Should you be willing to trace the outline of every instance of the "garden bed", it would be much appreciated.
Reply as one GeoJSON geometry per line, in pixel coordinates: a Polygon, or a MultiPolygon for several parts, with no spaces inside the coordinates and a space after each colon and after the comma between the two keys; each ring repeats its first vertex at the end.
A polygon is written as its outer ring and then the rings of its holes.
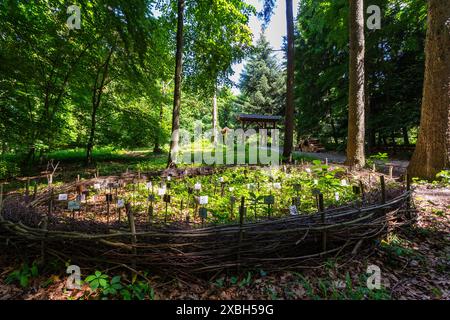
{"type": "Polygon", "coordinates": [[[312,265],[326,256],[346,254],[368,244],[402,222],[409,196],[399,183],[392,181],[385,183],[388,187],[383,196],[378,185],[378,175],[368,173],[356,177],[341,167],[330,167],[316,162],[314,165],[284,167],[270,170],[254,167],[231,168],[216,170],[209,168],[195,174],[168,172],[160,174],[126,173],[119,177],[102,177],[74,182],[57,187],[50,186],[37,194],[12,195],[5,200],[0,223],[3,231],[0,238],[7,238],[8,244],[38,253],[50,255],[82,265],[103,263],[137,265],[147,269],[167,273],[186,274],[214,272],[225,269],[263,267],[267,270],[312,265]]]}

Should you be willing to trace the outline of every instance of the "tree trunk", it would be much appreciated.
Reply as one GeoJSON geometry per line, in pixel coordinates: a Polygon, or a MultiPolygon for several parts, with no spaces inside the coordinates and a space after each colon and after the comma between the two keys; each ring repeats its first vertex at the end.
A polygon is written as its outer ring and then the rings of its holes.
{"type": "Polygon", "coordinates": [[[93,88],[92,104],[91,123],[91,128],[88,143],[86,149],[86,161],[88,165],[93,163],[93,159],[92,153],[94,145],[96,126],[96,117],[99,106],[100,106],[101,98],[105,85],[106,78],[108,77],[108,72],[110,63],[114,48],[111,48],[106,60],[102,66],[98,69],[93,88]],[[102,72],[100,84],[98,83],[101,70],[102,72]]]}
{"type": "Polygon", "coordinates": [[[215,87],[212,101],[212,130],[213,130],[211,139],[213,144],[215,145],[217,143],[218,139],[218,115],[217,96],[217,87],[215,87]]]}
{"type": "Polygon", "coordinates": [[[160,137],[162,128],[163,114],[163,105],[161,102],[159,113],[159,124],[158,122],[159,127],[159,131],[156,136],[155,141],[155,143],[153,152],[159,154],[157,153],[161,153],[162,151],[160,144],[160,137]]]}
{"type": "Polygon", "coordinates": [[[450,163],[450,19],[450,8],[448,1],[436,0],[428,0],[428,11],[427,30],[425,52],[426,56],[425,67],[425,72],[422,103],[420,127],[417,144],[408,169],[410,176],[429,179],[433,179],[438,172],[449,167],[450,163]]]}
{"type": "Polygon", "coordinates": [[[177,24],[176,47],[176,64],[175,71],[174,94],[173,108],[172,119],[172,136],[170,144],[170,148],[167,167],[171,167],[176,166],[174,159],[172,157],[172,152],[178,151],[179,137],[179,121],[181,101],[181,91],[182,69],[183,43],[183,32],[184,14],[185,0],[178,0],[178,19],[177,24]]]}
{"type": "Polygon", "coordinates": [[[365,162],[364,146],[365,136],[365,101],[364,84],[365,80],[364,65],[365,46],[364,39],[364,25],[363,0],[350,0],[350,12],[349,16],[350,36],[350,54],[349,77],[349,105],[348,128],[347,155],[346,164],[356,168],[360,168],[364,166],[365,162]]]}
{"type": "Polygon", "coordinates": [[[285,130],[283,151],[283,155],[284,159],[289,159],[290,155],[291,156],[293,144],[294,116],[294,72],[295,68],[294,61],[294,32],[293,9],[293,0],[286,0],[286,11],[287,33],[287,82],[286,99],[285,122],[285,130]]]}
{"type": "Polygon", "coordinates": [[[402,132],[404,143],[404,145],[408,146],[409,144],[410,146],[408,131],[409,130],[405,127],[402,128],[402,132]]]}

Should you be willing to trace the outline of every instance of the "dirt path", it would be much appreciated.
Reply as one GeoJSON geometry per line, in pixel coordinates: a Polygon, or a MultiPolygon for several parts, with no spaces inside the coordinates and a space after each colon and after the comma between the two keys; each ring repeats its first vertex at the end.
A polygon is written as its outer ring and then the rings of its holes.
{"type": "MultiPolygon", "coordinates": [[[[295,151],[294,153],[301,156],[301,155],[313,157],[318,158],[322,160],[326,160],[327,158],[330,163],[344,164],[346,158],[345,154],[334,152],[323,152],[319,153],[305,152],[295,151]]],[[[377,167],[381,167],[387,171],[389,166],[394,166],[394,172],[393,170],[394,175],[400,175],[405,173],[409,163],[409,161],[404,160],[400,160],[390,159],[386,164],[380,161],[376,161],[377,167]]]]}

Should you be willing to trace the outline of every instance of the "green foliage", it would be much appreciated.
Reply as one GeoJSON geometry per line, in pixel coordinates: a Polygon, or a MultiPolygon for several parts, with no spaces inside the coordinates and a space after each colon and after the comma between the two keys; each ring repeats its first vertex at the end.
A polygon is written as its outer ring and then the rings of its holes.
{"type": "Polygon", "coordinates": [[[146,282],[138,280],[134,275],[131,283],[126,284],[122,281],[121,276],[115,276],[111,277],[99,271],[96,271],[93,275],[89,275],[85,280],[89,285],[91,289],[98,292],[102,299],[120,298],[124,300],[140,300],[149,299],[153,300],[155,296],[154,289],[146,282]]]}
{"type": "Polygon", "coordinates": [[[239,102],[241,111],[245,113],[250,113],[272,115],[278,115],[282,114],[283,107],[284,103],[286,86],[285,85],[286,80],[279,64],[272,52],[272,48],[263,33],[258,40],[247,62],[241,75],[239,86],[242,94],[239,102]]]}
{"type": "Polygon", "coordinates": [[[100,271],[96,271],[93,275],[88,276],[85,280],[85,282],[89,283],[90,288],[93,290],[95,290],[100,287],[101,288],[103,289],[107,287],[108,285],[108,277],[106,274],[102,274],[100,271]]]}
{"type": "Polygon", "coordinates": [[[440,180],[440,181],[446,185],[450,185],[450,170],[443,170],[438,173],[437,172],[436,178],[440,180]]]}
{"type": "Polygon", "coordinates": [[[29,286],[30,282],[32,279],[37,277],[39,273],[38,274],[38,269],[37,265],[34,261],[31,266],[31,267],[26,263],[22,264],[22,266],[18,269],[9,274],[6,279],[6,283],[10,284],[11,283],[16,283],[20,284],[21,287],[26,288],[29,286]]]}
{"type": "Polygon", "coordinates": [[[388,161],[388,154],[386,153],[379,152],[379,153],[372,155],[369,156],[366,160],[366,165],[370,167],[372,167],[374,163],[375,164],[380,162],[384,164],[385,163],[388,161]]]}
{"type": "MultiPolygon", "coordinates": [[[[419,0],[375,0],[364,5],[379,5],[382,13],[382,26],[380,30],[367,30],[365,40],[366,90],[368,109],[367,141],[370,147],[402,141],[405,145],[415,141],[415,129],[419,124],[419,118],[424,68],[424,48],[426,13],[426,2],[419,0]]],[[[330,147],[341,149],[340,145],[345,146],[347,133],[348,77],[348,1],[344,0],[303,0],[299,4],[296,29],[296,81],[295,86],[297,111],[297,126],[299,134],[303,137],[314,136],[319,138],[330,147]]]]}

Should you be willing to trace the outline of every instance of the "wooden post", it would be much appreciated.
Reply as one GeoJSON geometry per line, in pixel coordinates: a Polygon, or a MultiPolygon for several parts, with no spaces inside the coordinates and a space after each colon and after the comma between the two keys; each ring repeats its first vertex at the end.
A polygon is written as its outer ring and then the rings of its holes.
{"type": "MultiPolygon", "coordinates": [[[[411,219],[410,208],[410,204],[411,196],[409,195],[408,194],[406,204],[406,209],[407,213],[406,215],[408,219],[411,219]]],[[[407,171],[405,176],[406,182],[406,188],[407,192],[410,192],[411,190],[411,181],[410,176],[407,171]]]]}
{"type": "Polygon", "coordinates": [[[25,191],[26,200],[27,202],[29,201],[30,189],[29,191],[30,185],[30,178],[27,178],[26,182],[25,191]]]}
{"type": "Polygon", "coordinates": [[[376,165],[374,161],[372,168],[372,171],[375,172],[376,172],[376,165]]]}
{"type": "Polygon", "coordinates": [[[32,199],[33,201],[35,200],[37,195],[38,187],[36,180],[34,180],[33,191],[33,195],[32,199]]]}
{"type": "Polygon", "coordinates": [[[393,177],[393,167],[391,164],[389,167],[389,178],[392,179],[393,177]]]}
{"type": "MultiPolygon", "coordinates": [[[[319,206],[319,210],[321,213],[321,222],[324,226],[325,222],[325,218],[324,203],[323,194],[321,193],[319,193],[318,198],[319,206]]],[[[324,252],[326,251],[327,243],[326,245],[327,239],[327,234],[325,230],[322,233],[322,251],[324,252]]]]}
{"type": "Polygon", "coordinates": [[[244,236],[243,233],[244,215],[245,211],[245,198],[243,195],[241,198],[241,202],[239,210],[239,237],[237,261],[238,273],[240,270],[240,258],[241,246],[243,239],[244,236]]]}
{"type": "Polygon", "coordinates": [[[385,204],[386,202],[386,194],[385,183],[385,179],[384,175],[381,175],[380,178],[381,190],[381,194],[382,204],[385,204]]]}
{"type": "Polygon", "coordinates": [[[48,215],[50,218],[53,214],[53,204],[54,190],[55,189],[51,188],[50,193],[50,197],[48,211],[48,215]]]}
{"type": "Polygon", "coordinates": [[[168,202],[165,202],[165,211],[164,222],[166,225],[167,221],[168,209],[168,202]]]}
{"type": "MultiPolygon", "coordinates": [[[[126,209],[129,223],[130,229],[132,234],[131,241],[133,247],[132,252],[133,250],[133,255],[135,255],[137,254],[137,250],[135,246],[137,241],[136,230],[133,212],[132,211],[131,205],[130,203],[126,203],[126,209]]],[[[132,260],[133,267],[135,267],[135,256],[132,260]]]]}
{"type": "Polygon", "coordinates": [[[361,199],[363,205],[365,202],[365,191],[363,183],[360,179],[359,181],[359,184],[361,192],[361,199]]]}

